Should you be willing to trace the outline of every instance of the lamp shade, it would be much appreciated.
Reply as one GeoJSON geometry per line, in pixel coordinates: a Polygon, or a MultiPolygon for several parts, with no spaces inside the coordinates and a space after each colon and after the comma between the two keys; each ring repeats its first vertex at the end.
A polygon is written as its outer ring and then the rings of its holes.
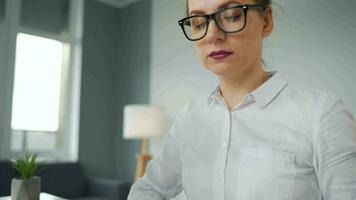
{"type": "Polygon", "coordinates": [[[163,110],[159,107],[147,105],[126,105],[124,108],[123,137],[126,139],[142,139],[146,138],[159,137],[163,135],[166,131],[166,121],[165,116],[163,110]]]}

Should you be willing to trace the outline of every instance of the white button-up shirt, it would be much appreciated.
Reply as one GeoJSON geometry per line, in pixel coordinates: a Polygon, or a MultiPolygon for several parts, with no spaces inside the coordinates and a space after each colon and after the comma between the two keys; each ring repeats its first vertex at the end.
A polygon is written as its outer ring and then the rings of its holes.
{"type": "Polygon", "coordinates": [[[355,120],[339,98],[329,93],[288,84],[279,73],[271,73],[271,78],[253,92],[246,95],[241,103],[237,105],[230,111],[220,93],[219,87],[208,97],[196,100],[187,104],[177,116],[174,124],[165,139],[161,155],[149,162],[145,176],[132,186],[128,200],[147,200],[170,199],[183,190],[188,200],[342,200],[356,200],[356,125],[355,120]]]}

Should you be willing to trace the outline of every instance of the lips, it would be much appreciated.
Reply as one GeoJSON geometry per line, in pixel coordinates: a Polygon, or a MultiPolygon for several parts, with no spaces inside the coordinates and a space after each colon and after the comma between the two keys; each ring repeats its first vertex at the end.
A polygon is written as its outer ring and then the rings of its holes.
{"type": "Polygon", "coordinates": [[[213,51],[209,54],[209,58],[210,57],[214,59],[222,59],[227,57],[231,55],[232,54],[234,53],[232,52],[220,50],[218,51],[213,51]]]}

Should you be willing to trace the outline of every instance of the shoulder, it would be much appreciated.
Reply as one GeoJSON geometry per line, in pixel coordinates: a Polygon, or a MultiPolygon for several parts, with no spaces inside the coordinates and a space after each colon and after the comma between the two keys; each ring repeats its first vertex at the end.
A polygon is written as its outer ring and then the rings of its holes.
{"type": "Polygon", "coordinates": [[[186,102],[179,110],[179,111],[176,116],[176,121],[178,121],[183,124],[188,121],[196,121],[197,119],[201,119],[202,115],[203,117],[204,115],[208,109],[207,108],[207,102],[208,100],[206,96],[201,96],[186,102]]]}
{"type": "Polygon", "coordinates": [[[282,93],[282,95],[286,103],[289,108],[294,108],[300,113],[302,113],[304,119],[310,122],[318,124],[324,118],[334,118],[335,115],[340,115],[347,116],[352,119],[352,115],[343,102],[342,99],[335,94],[331,92],[317,89],[309,87],[292,84],[288,84],[288,85],[282,93]]]}
{"type": "Polygon", "coordinates": [[[196,112],[205,108],[206,108],[207,102],[207,98],[206,96],[202,96],[191,100],[185,103],[184,105],[180,110],[180,114],[186,114],[194,112],[196,112]]]}
{"type": "Polygon", "coordinates": [[[309,110],[313,110],[323,106],[327,101],[327,103],[340,101],[339,97],[333,93],[329,91],[321,90],[310,87],[293,84],[289,83],[288,85],[282,93],[283,97],[288,100],[293,102],[299,106],[304,107],[309,110]]]}
{"type": "Polygon", "coordinates": [[[279,116],[283,116],[283,117],[292,121],[291,124],[298,124],[298,128],[302,125],[306,127],[310,130],[315,128],[315,123],[320,117],[321,113],[324,109],[325,102],[337,101],[338,97],[331,92],[317,89],[311,87],[303,86],[287,82],[289,83],[286,86],[274,101],[270,108],[278,111],[279,116]]]}
{"type": "Polygon", "coordinates": [[[301,98],[310,100],[314,100],[314,101],[319,99],[326,95],[331,94],[330,92],[317,89],[310,87],[298,85],[290,83],[289,83],[287,87],[286,86],[285,94],[289,96],[291,98],[295,98],[299,99],[301,98]]]}

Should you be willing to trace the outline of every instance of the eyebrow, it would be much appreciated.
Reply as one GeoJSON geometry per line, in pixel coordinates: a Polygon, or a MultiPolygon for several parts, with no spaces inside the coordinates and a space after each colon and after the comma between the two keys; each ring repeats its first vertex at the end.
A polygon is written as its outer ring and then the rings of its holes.
{"type": "MultiPolygon", "coordinates": [[[[227,7],[231,5],[232,4],[242,5],[239,1],[233,0],[229,0],[229,1],[222,3],[224,4],[219,5],[217,10],[219,10],[227,7]]],[[[205,12],[201,10],[192,10],[190,13],[190,15],[197,14],[205,14],[205,12]]]]}

